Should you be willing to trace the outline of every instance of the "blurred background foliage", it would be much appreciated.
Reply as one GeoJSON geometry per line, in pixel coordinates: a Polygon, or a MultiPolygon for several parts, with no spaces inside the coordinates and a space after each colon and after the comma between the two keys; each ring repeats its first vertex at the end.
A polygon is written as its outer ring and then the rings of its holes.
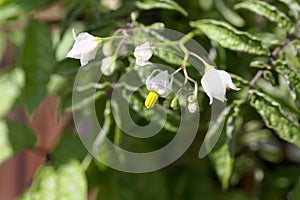
{"type": "MultiPolygon", "coordinates": [[[[299,37],[299,22],[300,6],[296,0],[265,1],[274,7],[261,5],[257,7],[238,0],[191,0],[187,1],[155,0],[52,0],[0,0],[0,92],[0,164],[4,163],[25,149],[44,155],[47,159],[36,172],[32,180],[32,184],[23,189],[23,194],[17,194],[20,199],[87,199],[127,200],[138,199],[203,199],[207,200],[226,199],[262,199],[267,200],[300,199],[300,151],[299,104],[300,100],[299,55],[300,48],[299,37]],[[85,31],[101,37],[111,36],[117,29],[129,26],[132,11],[138,13],[137,22],[146,26],[160,22],[167,28],[181,32],[185,34],[196,28],[204,32],[195,38],[206,50],[219,69],[224,69],[232,74],[235,84],[244,89],[237,93],[228,93],[228,105],[224,135],[214,151],[206,158],[199,159],[197,155],[206,133],[210,112],[207,97],[200,91],[199,101],[201,120],[197,137],[186,153],[174,163],[167,167],[158,171],[144,174],[132,174],[115,171],[92,159],[88,154],[77,135],[70,117],[72,88],[75,76],[80,64],[77,60],[67,59],[66,55],[73,43],[72,28],[78,32],[85,31]],[[41,103],[49,96],[56,96],[59,100],[58,106],[52,117],[59,121],[69,116],[50,146],[40,141],[48,139],[34,124],[36,118],[45,119],[47,113],[38,112],[41,103]],[[257,46],[252,46],[254,53],[249,54],[248,50],[237,51],[238,46],[246,40],[237,34],[237,29],[252,34],[261,39],[262,46],[267,49],[260,54],[256,50],[257,46]],[[250,93],[248,103],[231,100],[245,98],[249,89],[249,82],[262,67],[265,73],[250,93]],[[224,34],[231,41],[239,40],[236,46],[223,43],[220,39],[224,34]],[[274,57],[268,53],[283,45],[287,38],[290,39],[274,57]],[[24,110],[22,120],[13,114],[20,110],[24,110]],[[213,19],[219,21],[196,21],[202,19],[213,19]],[[221,22],[229,24],[232,28],[225,28],[221,22]],[[230,128],[231,137],[225,136],[230,128]],[[277,64],[270,62],[270,58],[276,60],[277,64]],[[281,12],[289,18],[282,17],[281,12]],[[209,34],[212,29],[215,34],[209,34]]],[[[135,141],[127,138],[112,121],[107,135],[116,143],[127,143],[126,146],[136,147],[135,141]]],[[[175,124],[170,124],[171,128],[166,128],[164,136],[149,141],[152,147],[138,146],[143,151],[165,144],[173,137],[175,124]]],[[[142,95],[132,97],[135,105],[132,110],[133,118],[141,125],[148,120],[139,109],[144,109],[142,95]]],[[[106,91],[96,101],[100,124],[104,123],[105,102],[109,102],[109,86],[98,90],[106,91]]],[[[122,61],[120,65],[127,67],[134,63],[133,56],[126,61],[122,61]]],[[[100,81],[114,83],[118,77],[113,76],[100,81]]],[[[196,73],[193,77],[200,81],[200,76],[196,73]]],[[[51,130],[52,126],[42,128],[51,130]]]]}

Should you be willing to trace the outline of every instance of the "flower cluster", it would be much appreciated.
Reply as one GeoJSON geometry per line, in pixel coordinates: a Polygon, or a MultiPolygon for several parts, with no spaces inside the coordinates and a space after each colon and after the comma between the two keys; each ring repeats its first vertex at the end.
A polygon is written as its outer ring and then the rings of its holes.
{"type": "MultiPolygon", "coordinates": [[[[216,68],[205,63],[205,72],[201,80],[201,84],[205,93],[206,93],[209,98],[209,104],[212,104],[214,98],[222,102],[226,101],[226,88],[228,87],[234,90],[240,90],[233,83],[229,74],[223,70],[217,70],[216,68]]],[[[168,71],[154,70],[146,80],[146,86],[149,92],[149,93],[145,101],[145,106],[149,109],[154,106],[160,97],[166,98],[172,91],[173,77],[174,73],[169,75],[168,71]]],[[[74,30],[72,30],[75,42],[71,50],[68,52],[67,57],[78,59],[80,59],[81,66],[87,65],[91,60],[95,59],[98,48],[102,44],[103,38],[96,37],[85,32],[80,33],[77,37],[74,30]]],[[[110,43],[105,43],[105,49],[103,46],[103,53],[106,57],[102,61],[100,68],[103,74],[107,76],[111,76],[117,67],[117,63],[116,62],[119,51],[107,51],[110,43]]],[[[134,56],[136,60],[136,65],[140,67],[151,64],[150,60],[153,55],[153,51],[149,42],[147,42],[137,46],[134,51],[134,56]]],[[[192,114],[196,111],[198,106],[197,95],[197,81],[191,79],[185,72],[186,80],[194,81],[195,87],[194,93],[187,98],[187,108],[192,114]]],[[[182,66],[176,71],[179,71],[184,68],[182,66]]],[[[177,101],[173,101],[174,106],[177,101]]],[[[173,98],[177,100],[177,97],[173,98]]]]}
{"type": "MultiPolygon", "coordinates": [[[[233,83],[230,76],[226,71],[222,70],[216,70],[214,66],[207,65],[203,76],[201,79],[201,84],[205,93],[206,93],[209,98],[209,104],[212,104],[214,98],[219,100],[223,102],[227,100],[225,96],[226,94],[226,88],[228,87],[234,90],[240,90],[233,83]]],[[[154,70],[151,74],[146,81],[146,86],[149,92],[149,93],[145,101],[145,106],[149,109],[153,107],[156,103],[159,97],[167,97],[170,93],[172,89],[173,75],[169,75],[167,71],[154,70]]],[[[136,59],[136,64],[139,66],[143,66],[151,63],[149,61],[153,54],[149,42],[140,45],[135,48],[134,55],[136,59]]],[[[197,93],[192,95],[187,98],[188,104],[187,109],[188,107],[189,112],[194,113],[197,109],[198,102],[197,101],[197,93]]]]}

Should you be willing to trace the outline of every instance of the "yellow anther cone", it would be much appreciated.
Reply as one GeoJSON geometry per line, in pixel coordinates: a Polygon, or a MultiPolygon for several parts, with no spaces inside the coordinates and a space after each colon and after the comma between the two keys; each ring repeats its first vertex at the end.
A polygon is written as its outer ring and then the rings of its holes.
{"type": "Polygon", "coordinates": [[[156,103],[159,97],[160,96],[156,93],[158,92],[152,91],[150,91],[145,101],[145,106],[149,109],[153,107],[156,103]]]}

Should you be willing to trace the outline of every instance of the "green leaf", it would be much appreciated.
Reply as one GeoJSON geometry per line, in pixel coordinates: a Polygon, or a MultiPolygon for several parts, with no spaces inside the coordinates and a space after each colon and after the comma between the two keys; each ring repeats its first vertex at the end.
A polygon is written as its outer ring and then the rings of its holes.
{"type": "Polygon", "coordinates": [[[55,163],[57,163],[61,164],[70,161],[68,160],[76,159],[82,161],[87,152],[86,149],[83,145],[78,135],[76,135],[68,133],[64,133],[60,138],[60,140],[54,150],[51,154],[55,163]]]}
{"type": "Polygon", "coordinates": [[[231,176],[233,169],[234,158],[231,156],[228,144],[225,143],[222,147],[215,151],[211,153],[210,154],[210,159],[216,170],[216,172],[218,176],[222,183],[223,188],[226,189],[228,188],[229,180],[231,176]]]}
{"type": "Polygon", "coordinates": [[[234,161],[234,153],[233,146],[236,146],[233,143],[234,139],[235,123],[237,117],[240,109],[241,101],[234,101],[231,105],[224,109],[224,110],[219,116],[216,123],[215,123],[214,127],[210,128],[207,134],[211,134],[217,137],[217,133],[225,122],[225,126],[223,128],[226,137],[224,140],[224,135],[218,140],[220,140],[216,150],[214,150],[208,155],[215,169],[219,179],[221,181],[223,189],[227,189],[229,185],[230,178],[233,171],[234,161]]]}
{"type": "Polygon", "coordinates": [[[24,124],[19,122],[7,121],[7,127],[9,135],[9,140],[11,144],[13,150],[15,154],[24,149],[29,148],[33,148],[35,144],[36,140],[36,136],[31,129],[24,124]]]}
{"type": "Polygon", "coordinates": [[[222,0],[216,0],[215,3],[215,5],[218,10],[226,20],[235,26],[242,27],[245,25],[245,22],[241,16],[233,10],[227,6],[225,2],[222,0]]]}
{"type": "Polygon", "coordinates": [[[56,200],[57,199],[62,199],[79,200],[83,200],[87,199],[87,186],[86,179],[83,168],[82,168],[80,164],[77,160],[73,160],[66,164],[59,167],[57,171],[57,176],[58,180],[57,185],[59,186],[57,196],[56,200]]]}
{"type": "Polygon", "coordinates": [[[0,164],[4,161],[10,158],[15,154],[16,154],[22,150],[28,148],[33,148],[36,141],[36,138],[31,129],[30,129],[24,124],[15,122],[7,121],[9,122],[0,121],[0,164]]]}
{"type": "Polygon", "coordinates": [[[251,97],[250,103],[257,111],[261,116],[265,122],[266,126],[276,131],[281,139],[294,144],[300,148],[300,126],[296,119],[283,109],[279,103],[262,93],[251,89],[250,94],[250,99],[251,97]]]}
{"type": "Polygon", "coordinates": [[[250,67],[259,68],[260,69],[267,68],[268,70],[272,68],[268,65],[267,65],[265,61],[255,60],[250,63],[250,67]]]}
{"type": "Polygon", "coordinates": [[[55,173],[55,169],[52,166],[46,165],[39,167],[33,179],[33,182],[31,186],[28,191],[19,198],[17,199],[22,200],[36,200],[40,199],[47,200],[56,199],[57,187],[57,178],[55,173]]]}
{"type": "Polygon", "coordinates": [[[289,66],[285,64],[280,64],[282,65],[278,65],[275,69],[278,73],[282,75],[288,84],[289,85],[292,98],[294,99],[297,106],[300,107],[300,78],[297,72],[289,67],[289,66]]]}
{"type": "Polygon", "coordinates": [[[81,167],[79,161],[73,160],[67,163],[56,168],[50,165],[44,165],[39,168],[34,177],[33,182],[31,186],[27,192],[17,199],[21,200],[51,200],[55,199],[76,200],[85,200],[87,197],[87,185],[85,175],[83,170],[81,167]]]}
{"type": "Polygon", "coordinates": [[[235,9],[241,9],[241,8],[249,10],[257,14],[265,17],[269,20],[276,23],[281,27],[285,28],[287,31],[291,32],[293,25],[291,21],[283,12],[279,10],[274,6],[267,3],[263,1],[244,1],[235,5],[235,9]]]}
{"type": "Polygon", "coordinates": [[[24,47],[22,56],[21,65],[24,70],[25,74],[25,86],[22,93],[24,102],[29,112],[31,114],[40,103],[44,96],[46,92],[46,87],[55,64],[54,54],[52,46],[51,37],[50,31],[46,25],[40,22],[36,21],[31,21],[28,26],[26,30],[24,47]]]}
{"type": "Polygon", "coordinates": [[[141,9],[148,10],[160,8],[165,9],[174,10],[180,12],[182,15],[187,16],[188,14],[186,10],[178,4],[175,2],[171,0],[146,0],[144,1],[138,1],[136,2],[136,6],[141,9]]]}
{"type": "Polygon", "coordinates": [[[6,98],[0,98],[0,118],[1,118],[7,114],[10,110],[19,96],[21,92],[21,88],[23,87],[24,83],[24,75],[23,71],[19,68],[16,68],[8,72],[4,72],[0,77],[0,87],[1,95],[6,98]]]}
{"type": "Polygon", "coordinates": [[[288,8],[289,8],[291,12],[290,12],[294,17],[295,19],[299,19],[300,11],[300,6],[298,2],[298,0],[278,0],[282,2],[288,6],[288,8]]]}
{"type": "Polygon", "coordinates": [[[54,73],[60,75],[64,76],[68,76],[76,74],[80,67],[80,63],[77,60],[73,59],[67,58],[57,63],[56,67],[55,65],[54,73]]]}
{"type": "Polygon", "coordinates": [[[198,20],[190,22],[190,25],[195,28],[199,29],[209,38],[217,42],[222,46],[229,49],[236,51],[240,51],[258,55],[268,55],[270,51],[263,46],[261,40],[252,35],[248,33],[237,30],[228,24],[224,22],[213,20],[198,20]]]}

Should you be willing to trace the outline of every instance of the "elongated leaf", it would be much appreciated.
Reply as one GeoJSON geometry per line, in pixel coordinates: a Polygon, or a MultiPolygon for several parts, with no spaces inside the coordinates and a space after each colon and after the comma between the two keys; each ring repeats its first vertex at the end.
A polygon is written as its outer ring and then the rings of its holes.
{"type": "Polygon", "coordinates": [[[24,124],[19,122],[7,121],[7,127],[9,135],[9,140],[13,150],[15,154],[24,149],[29,148],[33,148],[36,141],[36,137],[32,130],[24,124]]]}
{"type": "Polygon", "coordinates": [[[254,90],[253,89],[250,93],[251,100],[250,102],[251,106],[253,106],[261,116],[268,127],[276,131],[277,132],[279,137],[286,141],[294,144],[299,147],[300,147],[300,126],[296,119],[290,115],[281,107],[279,103],[262,93],[254,90]]]}
{"type": "Polygon", "coordinates": [[[182,15],[187,16],[188,14],[186,10],[178,4],[175,2],[171,0],[146,0],[144,1],[138,1],[136,2],[136,6],[141,9],[148,10],[158,8],[173,10],[175,10],[181,13],[182,15]]]}
{"type": "Polygon", "coordinates": [[[225,123],[225,125],[223,129],[226,134],[226,138],[222,137],[219,142],[221,144],[218,144],[219,148],[213,151],[208,155],[211,161],[221,182],[224,189],[227,189],[229,185],[229,181],[233,170],[234,162],[234,157],[233,144],[234,139],[235,123],[237,117],[239,112],[239,108],[241,103],[240,101],[236,101],[226,108],[224,110],[217,121],[220,122],[215,125],[219,128],[213,128],[208,131],[207,135],[211,134],[215,135],[218,134],[210,131],[218,131],[220,127],[225,123]]]}
{"type": "Polygon", "coordinates": [[[224,22],[213,20],[199,20],[190,22],[190,25],[195,28],[199,29],[209,38],[217,42],[224,47],[232,50],[245,52],[258,55],[268,55],[269,51],[264,47],[259,39],[252,35],[248,33],[237,30],[228,24],[224,22]]]}
{"type": "Polygon", "coordinates": [[[291,12],[295,19],[299,19],[300,11],[300,5],[297,0],[278,0],[280,1],[287,5],[291,11],[291,12]]]}
{"type": "Polygon", "coordinates": [[[291,31],[291,29],[293,26],[292,22],[291,21],[282,11],[278,10],[275,6],[271,5],[266,2],[262,1],[244,1],[235,5],[235,9],[241,9],[241,8],[249,10],[257,14],[265,17],[271,21],[276,23],[281,27],[285,28],[287,31],[291,31]]]}
{"type": "Polygon", "coordinates": [[[225,2],[222,0],[216,0],[215,3],[215,5],[218,10],[226,20],[235,26],[239,27],[243,27],[245,23],[245,22],[238,13],[227,6],[225,2]]]}
{"type": "Polygon", "coordinates": [[[22,70],[18,68],[16,68],[11,71],[0,75],[0,87],[1,95],[6,98],[0,98],[0,118],[7,114],[10,110],[14,104],[16,99],[17,99],[21,92],[21,88],[23,87],[24,83],[24,74],[22,70]]]}
{"type": "Polygon", "coordinates": [[[51,200],[55,199],[76,200],[85,200],[87,193],[87,185],[83,169],[81,167],[79,161],[73,160],[69,162],[56,168],[50,165],[44,165],[40,167],[36,173],[32,184],[28,191],[19,198],[19,200],[51,200]]]}
{"type": "Polygon", "coordinates": [[[46,87],[53,68],[54,68],[55,64],[54,53],[52,48],[51,35],[49,30],[46,25],[40,22],[36,21],[31,21],[28,26],[26,30],[24,47],[22,56],[21,65],[24,70],[25,74],[25,86],[23,90],[23,96],[24,102],[29,112],[32,113],[39,104],[43,98],[46,92],[46,87]]]}
{"type": "Polygon", "coordinates": [[[233,158],[230,154],[230,152],[228,144],[225,143],[223,146],[216,151],[212,152],[210,155],[210,159],[215,167],[216,168],[216,172],[218,176],[222,183],[223,188],[227,189],[228,187],[229,181],[233,168],[234,159],[233,158]]]}
{"type": "Polygon", "coordinates": [[[281,64],[283,65],[280,65],[275,68],[278,73],[280,73],[284,77],[290,88],[291,95],[298,107],[300,107],[300,78],[297,72],[289,67],[289,66],[285,64],[281,64]]]}

